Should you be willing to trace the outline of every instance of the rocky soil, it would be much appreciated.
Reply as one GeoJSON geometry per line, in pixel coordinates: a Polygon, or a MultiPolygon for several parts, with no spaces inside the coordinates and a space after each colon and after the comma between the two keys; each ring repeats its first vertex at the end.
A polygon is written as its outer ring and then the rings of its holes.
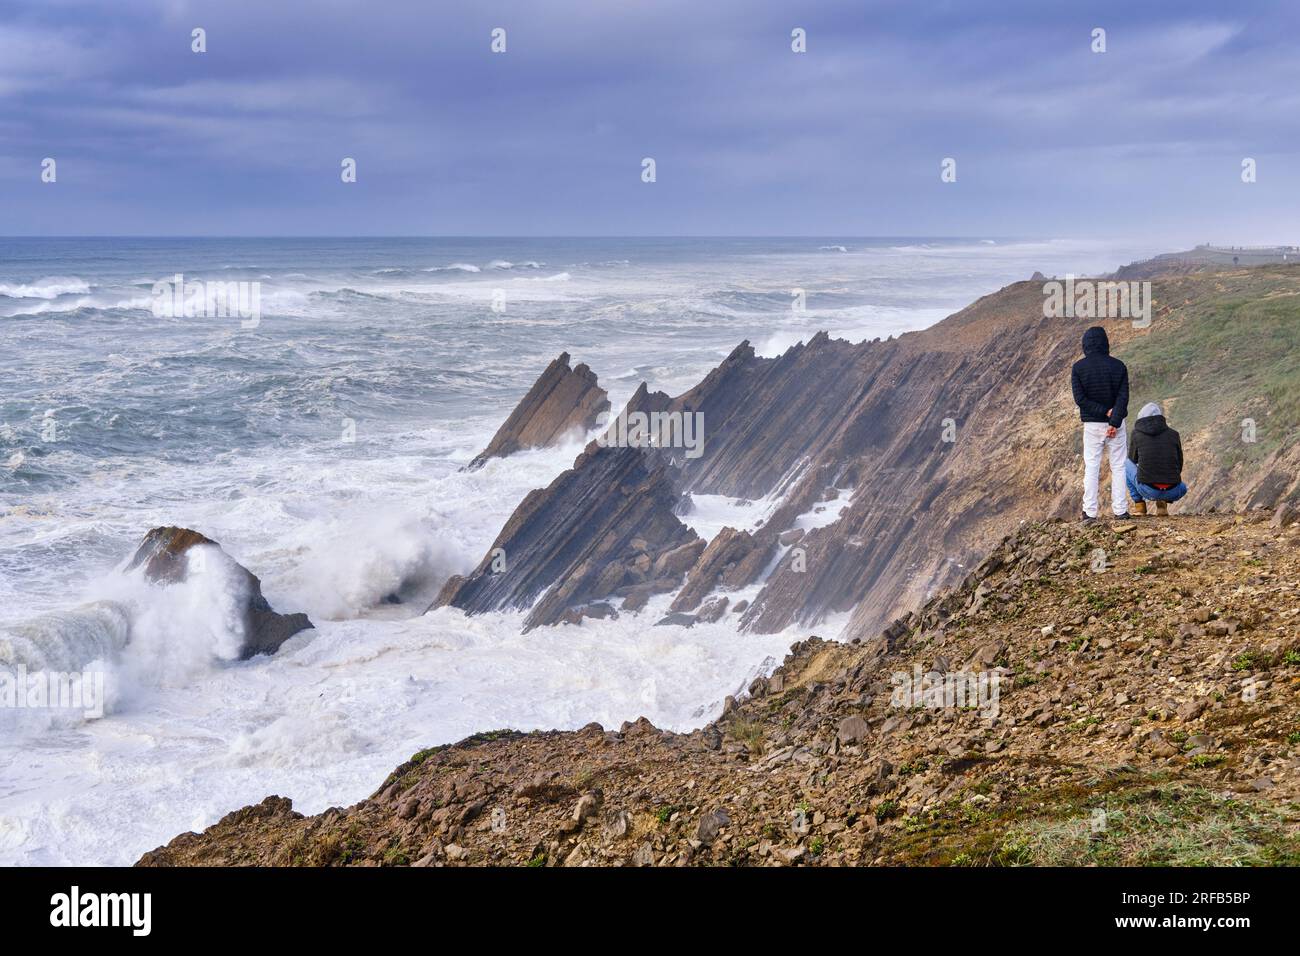
{"type": "Polygon", "coordinates": [[[1023,524],[959,583],[869,638],[841,644],[810,637],[710,725],[690,734],[669,734],[640,719],[616,729],[592,725],[575,732],[489,733],[416,753],[363,802],[304,818],[279,796],[230,814],[202,834],[185,834],[144,856],[140,865],[717,865],[1292,864],[1300,863],[1300,532],[1287,509],[1234,516],[1206,515],[1087,525],[1058,521],[1023,524]],[[962,671],[997,681],[997,711],[900,698],[898,674],[930,674],[932,683],[962,671]]]}

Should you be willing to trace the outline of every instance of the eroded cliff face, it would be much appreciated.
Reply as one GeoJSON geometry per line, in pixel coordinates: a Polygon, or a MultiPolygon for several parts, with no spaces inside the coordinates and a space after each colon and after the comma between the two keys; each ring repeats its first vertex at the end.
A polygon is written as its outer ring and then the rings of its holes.
{"type": "Polygon", "coordinates": [[[1041,284],[1021,283],[981,300],[934,329],[877,348],[882,354],[854,404],[843,409],[835,438],[809,465],[807,477],[791,491],[770,524],[775,530],[789,525],[833,487],[845,490],[831,506],[846,498],[838,521],[812,530],[787,552],[746,614],[745,625],[771,632],[795,623],[813,625],[828,614],[858,609],[848,629],[851,636],[868,636],[896,613],[916,605],[933,591],[961,579],[984,545],[1027,517],[1063,513],[1068,507],[1052,496],[1074,453],[1064,423],[1041,420],[1056,393],[1068,392],[1068,367],[1077,355],[1080,329],[1042,316],[1041,284]]]}
{"type": "Polygon", "coordinates": [[[696,457],[672,447],[588,448],[570,471],[523,502],[492,547],[505,553],[506,573],[494,573],[490,553],[472,575],[449,582],[438,601],[474,612],[504,607],[531,607],[528,626],[555,623],[594,601],[680,588],[672,609],[692,612],[714,594],[763,582],[757,597],[743,610],[742,626],[764,632],[818,624],[831,614],[852,612],[844,638],[865,638],[939,589],[960,581],[992,544],[1025,520],[1078,515],[1081,431],[1069,387],[1069,370],[1087,326],[1105,325],[1115,354],[1129,362],[1132,382],[1131,416],[1147,400],[1159,401],[1183,436],[1191,494],[1175,510],[1260,508],[1299,498],[1300,272],[1291,266],[1156,278],[1153,322],[1142,330],[1128,320],[1044,318],[1042,281],[1014,283],[924,331],[885,341],[850,343],[821,334],[775,358],[760,358],[743,342],[695,388],[675,398],[641,387],[625,411],[701,416],[703,443],[696,457]],[[773,502],[767,518],[749,529],[726,529],[683,575],[655,575],[660,557],[697,539],[678,519],[689,494],[714,494],[773,502]],[[815,509],[838,512],[801,534],[794,532],[815,509]],[[1254,422],[1256,440],[1245,441],[1245,423],[1254,422]]]}
{"type": "MultiPolygon", "coordinates": [[[[1096,323],[1107,328],[1113,352],[1130,366],[1131,392],[1129,427],[1145,401],[1159,401],[1184,439],[1189,496],[1174,511],[1232,511],[1275,506],[1300,499],[1300,412],[1300,271],[1289,266],[1157,279],[1153,284],[1155,310],[1150,328],[1136,329],[1131,321],[1043,318],[1041,282],[1010,285],[924,332],[902,337],[856,408],[847,412],[842,437],[818,463],[824,473],[843,466],[855,491],[840,521],[804,536],[807,572],[793,572],[791,556],[784,558],[745,617],[746,625],[765,631],[818,622],[830,611],[855,609],[842,637],[868,639],[888,620],[918,605],[937,589],[957,583],[999,538],[1029,519],[1078,516],[1082,468],[1080,425],[1067,380],[1084,328],[1096,323]],[[1256,422],[1254,441],[1242,429],[1246,419],[1256,422]],[[956,428],[945,442],[945,418],[956,428]]],[[[781,528],[791,512],[816,499],[817,485],[795,489],[769,526],[781,528]]]]}

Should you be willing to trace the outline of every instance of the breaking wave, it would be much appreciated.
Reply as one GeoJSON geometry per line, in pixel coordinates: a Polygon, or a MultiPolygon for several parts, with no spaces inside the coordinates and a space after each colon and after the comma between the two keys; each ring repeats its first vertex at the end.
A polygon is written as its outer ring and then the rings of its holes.
{"type": "Polygon", "coordinates": [[[41,279],[29,284],[0,284],[0,296],[17,299],[55,299],[63,295],[86,294],[90,292],[90,285],[83,280],[73,277],[52,276],[41,279]]]}

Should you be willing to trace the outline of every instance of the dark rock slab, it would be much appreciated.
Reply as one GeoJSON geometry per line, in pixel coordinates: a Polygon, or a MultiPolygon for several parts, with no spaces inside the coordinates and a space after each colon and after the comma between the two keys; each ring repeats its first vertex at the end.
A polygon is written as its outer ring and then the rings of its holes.
{"type": "Polygon", "coordinates": [[[692,628],[697,621],[696,615],[678,612],[674,612],[665,616],[656,622],[654,626],[683,626],[687,628],[692,628]]]}
{"type": "Polygon", "coordinates": [[[448,580],[430,609],[450,604],[472,614],[508,608],[531,609],[524,628],[559,623],[567,610],[611,596],[623,587],[645,584],[656,586],[655,564],[661,556],[696,541],[696,536],[673,513],[679,497],[667,464],[642,448],[604,447],[593,441],[568,470],[556,478],[547,488],[530,492],[512,515],[477,568],[469,574],[448,580]],[[500,553],[504,557],[505,571],[493,557],[500,553]]]}
{"type": "Polygon", "coordinates": [[[669,608],[676,612],[692,611],[718,586],[734,590],[750,583],[764,567],[772,551],[772,541],[757,539],[748,532],[726,527],[719,532],[704,550],[688,577],[687,583],[669,608]]]}
{"type": "Polygon", "coordinates": [[[569,368],[570,355],[566,352],[551,362],[499,429],[487,446],[470,464],[471,469],[480,467],[490,458],[507,456],[522,449],[553,446],[569,435],[584,435],[598,424],[600,417],[610,409],[607,393],[597,383],[597,377],[585,363],[569,368]]]}

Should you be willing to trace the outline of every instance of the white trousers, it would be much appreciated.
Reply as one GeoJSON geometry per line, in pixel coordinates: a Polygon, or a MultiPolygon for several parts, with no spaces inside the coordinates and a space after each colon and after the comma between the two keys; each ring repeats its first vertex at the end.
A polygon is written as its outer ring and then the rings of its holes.
{"type": "Polygon", "coordinates": [[[1085,422],[1083,426],[1084,488],[1082,507],[1083,512],[1090,517],[1097,517],[1099,508],[1099,479],[1103,450],[1107,450],[1110,464],[1112,513],[1117,516],[1125,514],[1128,509],[1125,463],[1127,456],[1127,437],[1125,423],[1121,424],[1113,438],[1106,439],[1107,423],[1085,422]]]}

